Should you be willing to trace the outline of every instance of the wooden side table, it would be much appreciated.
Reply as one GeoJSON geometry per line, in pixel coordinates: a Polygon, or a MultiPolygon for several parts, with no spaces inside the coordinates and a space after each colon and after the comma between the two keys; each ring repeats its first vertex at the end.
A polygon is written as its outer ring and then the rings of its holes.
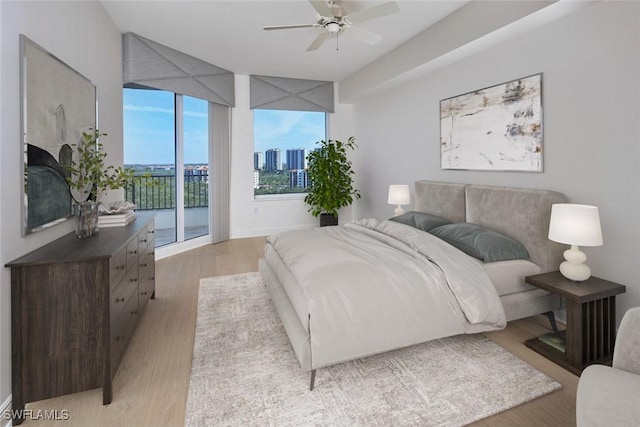
{"type": "Polygon", "coordinates": [[[555,337],[565,341],[566,347],[564,352],[542,341],[539,337],[528,340],[525,345],[573,373],[579,375],[586,366],[597,363],[602,364],[610,364],[612,359],[615,340],[616,324],[616,313],[615,296],[625,292],[625,286],[592,276],[588,280],[581,282],[575,282],[565,278],[559,271],[525,277],[525,282],[565,298],[567,317],[566,331],[554,332],[555,337]]]}

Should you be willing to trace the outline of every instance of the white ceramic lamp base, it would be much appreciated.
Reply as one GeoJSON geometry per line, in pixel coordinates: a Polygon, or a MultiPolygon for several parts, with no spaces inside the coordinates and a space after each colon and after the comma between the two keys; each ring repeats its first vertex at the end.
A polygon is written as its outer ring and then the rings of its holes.
{"type": "Polygon", "coordinates": [[[399,205],[394,210],[394,216],[396,216],[401,215],[405,213],[404,209],[399,205]]]}
{"type": "Polygon", "coordinates": [[[571,249],[565,250],[564,255],[565,260],[560,266],[560,271],[563,276],[572,281],[584,281],[591,277],[591,269],[584,263],[586,260],[586,255],[581,251],[579,249],[577,245],[572,245],[571,249]]]}

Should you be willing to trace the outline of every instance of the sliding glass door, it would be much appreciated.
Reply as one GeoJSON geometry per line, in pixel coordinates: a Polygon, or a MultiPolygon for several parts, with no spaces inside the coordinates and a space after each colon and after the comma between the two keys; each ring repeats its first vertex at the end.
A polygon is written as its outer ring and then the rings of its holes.
{"type": "Polygon", "coordinates": [[[210,218],[209,203],[209,109],[207,101],[158,90],[124,89],[124,154],[125,166],[134,168],[138,179],[127,189],[126,198],[137,205],[138,211],[151,210],[156,214],[156,247],[208,235],[210,218]]]}

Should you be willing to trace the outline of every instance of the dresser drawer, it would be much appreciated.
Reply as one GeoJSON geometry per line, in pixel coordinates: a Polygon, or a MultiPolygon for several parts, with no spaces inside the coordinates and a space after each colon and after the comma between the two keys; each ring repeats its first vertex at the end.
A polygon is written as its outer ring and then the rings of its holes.
{"type": "Polygon", "coordinates": [[[147,248],[148,244],[148,235],[147,230],[145,227],[138,235],[138,245],[139,253],[141,253],[147,248]]]}
{"type": "Polygon", "coordinates": [[[126,259],[127,271],[133,266],[137,264],[138,256],[138,239],[136,238],[127,244],[126,249],[126,259]]]}
{"type": "Polygon", "coordinates": [[[147,241],[148,245],[152,248],[154,247],[154,242],[155,232],[154,223],[152,220],[147,226],[147,241]]]}
{"type": "Polygon", "coordinates": [[[140,252],[141,254],[139,258],[139,270],[142,275],[143,270],[155,262],[154,259],[155,248],[149,245],[145,250],[140,252]]]}
{"type": "Polygon", "coordinates": [[[138,270],[134,268],[129,271],[125,277],[111,292],[110,309],[110,317],[112,323],[116,318],[122,312],[125,306],[128,302],[132,294],[135,293],[138,288],[138,270]]]}
{"type": "Polygon", "coordinates": [[[111,289],[113,289],[123,278],[126,272],[126,264],[127,266],[126,257],[126,248],[124,248],[115,255],[110,259],[110,277],[111,289]]]}
{"type": "Polygon", "coordinates": [[[155,263],[153,258],[153,254],[147,254],[149,255],[145,258],[149,261],[147,266],[143,272],[142,269],[140,273],[139,294],[139,301],[140,313],[143,313],[149,300],[153,296],[155,289],[155,263]]]}
{"type": "Polygon", "coordinates": [[[135,330],[138,319],[138,297],[137,292],[134,292],[129,299],[125,307],[115,321],[111,326],[110,348],[111,366],[111,378],[115,375],[121,360],[126,350],[128,344],[135,330]]]}

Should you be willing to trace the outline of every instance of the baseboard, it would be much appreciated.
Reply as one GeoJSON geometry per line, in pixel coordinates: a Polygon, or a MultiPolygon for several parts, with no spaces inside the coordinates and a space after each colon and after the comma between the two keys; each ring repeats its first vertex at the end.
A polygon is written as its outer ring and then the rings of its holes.
{"type": "MultiPolygon", "coordinates": [[[[7,398],[2,404],[0,408],[0,414],[2,414],[2,418],[0,418],[0,419],[5,420],[4,414],[8,411],[10,411],[12,406],[12,395],[10,394],[7,398]]],[[[4,426],[5,427],[11,427],[12,423],[12,419],[9,419],[4,426]]]]}

